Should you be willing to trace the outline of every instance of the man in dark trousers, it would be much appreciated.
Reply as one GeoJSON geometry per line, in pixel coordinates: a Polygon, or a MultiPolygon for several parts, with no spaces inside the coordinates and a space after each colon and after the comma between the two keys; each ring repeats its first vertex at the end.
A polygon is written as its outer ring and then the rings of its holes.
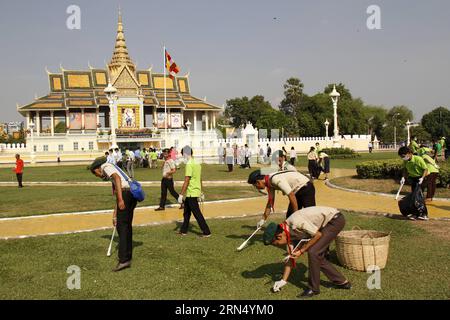
{"type": "Polygon", "coordinates": [[[182,154],[186,161],[185,178],[181,193],[178,201],[181,205],[184,196],[185,196],[184,207],[184,220],[179,232],[180,235],[186,235],[188,230],[191,214],[193,214],[199,225],[203,233],[202,237],[206,238],[212,236],[209,228],[200,209],[198,200],[204,201],[204,197],[202,190],[201,165],[194,159],[192,150],[188,145],[182,149],[182,154]]]}
{"type": "Polygon", "coordinates": [[[113,224],[116,228],[119,236],[119,264],[112,270],[115,272],[131,267],[133,238],[132,225],[134,210],[137,204],[137,200],[133,196],[130,190],[130,186],[128,182],[129,178],[121,169],[114,165],[106,162],[106,158],[98,158],[91,164],[90,169],[94,175],[104,180],[110,180],[112,183],[114,193],[116,197],[116,203],[113,215],[113,224]]]}
{"type": "Polygon", "coordinates": [[[257,227],[262,227],[270,214],[274,207],[275,195],[276,190],[282,191],[283,194],[289,198],[289,206],[286,214],[286,218],[299,209],[314,206],[316,205],[314,184],[305,176],[297,171],[283,171],[274,173],[267,175],[263,174],[260,169],[249,174],[248,183],[260,190],[266,189],[268,194],[268,201],[264,212],[263,219],[258,222],[257,227]]]}
{"type": "MultiPolygon", "coordinates": [[[[165,210],[165,205],[167,198],[167,189],[178,202],[179,194],[175,191],[174,186],[173,175],[176,171],[176,166],[175,161],[171,158],[169,153],[169,149],[163,149],[163,157],[165,161],[163,165],[163,169],[162,174],[163,176],[161,182],[161,193],[160,206],[154,211],[161,211],[165,210]]],[[[179,208],[182,209],[183,205],[179,208]]]]}
{"type": "Polygon", "coordinates": [[[282,279],[274,284],[273,291],[277,292],[286,284],[292,269],[296,267],[295,262],[301,255],[308,252],[308,261],[309,275],[308,280],[309,288],[299,295],[300,298],[307,298],[320,294],[320,272],[322,271],[337,289],[351,289],[351,283],[340,273],[335,268],[325,257],[327,249],[331,243],[345,226],[345,218],[337,209],[328,207],[310,207],[295,212],[283,223],[278,225],[274,223],[269,224],[265,231],[263,238],[265,245],[287,246],[289,258],[286,262],[282,279]],[[294,249],[293,242],[306,236],[310,239],[304,246],[294,249]]]}
{"type": "Polygon", "coordinates": [[[22,180],[23,178],[23,173],[24,163],[19,154],[17,154],[15,155],[16,161],[16,167],[12,170],[16,173],[16,177],[18,182],[18,186],[19,188],[23,188],[22,180]]]}

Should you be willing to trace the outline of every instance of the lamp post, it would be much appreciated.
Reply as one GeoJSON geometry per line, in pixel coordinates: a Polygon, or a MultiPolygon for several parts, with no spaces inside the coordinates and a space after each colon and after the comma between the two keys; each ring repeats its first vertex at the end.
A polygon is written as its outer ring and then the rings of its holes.
{"type": "Polygon", "coordinates": [[[329,130],[329,126],[330,124],[327,118],[325,122],[325,124],[324,122],[326,133],[326,146],[328,149],[328,142],[329,130]]]}
{"type": "Polygon", "coordinates": [[[35,125],[33,121],[32,120],[29,124],[29,128],[31,132],[31,149],[30,156],[32,165],[33,164],[35,163],[35,159],[34,144],[34,131],[35,125]]]}
{"type": "Polygon", "coordinates": [[[408,118],[408,121],[406,122],[407,132],[407,146],[411,145],[410,144],[410,128],[412,124],[408,118]]]}
{"type": "Polygon", "coordinates": [[[397,150],[397,146],[396,133],[396,122],[394,122],[395,117],[401,114],[399,113],[395,113],[392,118],[392,119],[394,126],[394,149],[397,150]]]}
{"type": "Polygon", "coordinates": [[[116,100],[117,96],[116,97],[117,89],[113,86],[112,86],[110,82],[109,82],[107,87],[104,89],[104,93],[105,93],[109,103],[110,113],[110,123],[112,148],[113,148],[117,147],[116,138],[115,118],[114,105],[114,100],[116,100]]]}
{"type": "Polygon", "coordinates": [[[340,146],[339,141],[338,122],[337,109],[337,105],[340,95],[340,93],[336,90],[336,86],[334,84],[333,90],[330,94],[333,103],[334,119],[334,128],[333,147],[335,148],[339,148],[340,146]]]}

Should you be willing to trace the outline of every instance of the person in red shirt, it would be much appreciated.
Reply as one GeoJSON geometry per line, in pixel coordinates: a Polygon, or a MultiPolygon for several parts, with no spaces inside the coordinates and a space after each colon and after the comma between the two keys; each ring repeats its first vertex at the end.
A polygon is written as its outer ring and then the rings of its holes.
{"type": "Polygon", "coordinates": [[[23,187],[22,182],[23,173],[24,163],[22,159],[20,159],[20,155],[18,154],[16,154],[16,166],[13,170],[16,174],[17,179],[18,183],[18,187],[21,188],[23,187]]]}

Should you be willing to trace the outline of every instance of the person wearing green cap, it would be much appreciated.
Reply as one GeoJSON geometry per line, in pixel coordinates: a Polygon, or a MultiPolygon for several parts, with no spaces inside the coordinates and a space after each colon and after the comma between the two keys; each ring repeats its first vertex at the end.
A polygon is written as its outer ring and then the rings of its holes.
{"type": "Polygon", "coordinates": [[[316,205],[314,184],[304,175],[296,171],[282,171],[269,174],[263,174],[260,169],[249,174],[248,183],[254,186],[259,190],[267,189],[268,200],[262,219],[258,222],[257,227],[262,227],[270,214],[274,207],[275,195],[275,191],[282,191],[283,194],[289,198],[289,205],[286,214],[287,219],[291,214],[299,209],[314,206],[316,205]]]}
{"type": "Polygon", "coordinates": [[[96,176],[104,180],[110,180],[112,183],[114,193],[116,197],[116,202],[113,215],[113,224],[116,228],[119,236],[119,250],[118,254],[119,258],[119,262],[113,270],[115,272],[131,267],[133,235],[132,230],[132,224],[134,212],[137,202],[130,190],[130,186],[127,180],[130,180],[122,170],[116,166],[110,163],[107,163],[107,158],[104,157],[98,158],[90,165],[90,171],[96,176]]]}
{"type": "Polygon", "coordinates": [[[295,211],[287,220],[280,224],[270,223],[265,230],[263,240],[265,245],[273,245],[282,247],[287,246],[289,258],[286,262],[282,279],[274,284],[273,291],[278,292],[282,287],[286,285],[290,274],[295,265],[295,261],[304,253],[308,253],[308,266],[309,270],[308,281],[309,288],[305,289],[299,296],[301,298],[307,298],[320,294],[320,272],[322,271],[333,284],[334,288],[351,290],[351,283],[339,272],[335,268],[326,258],[326,253],[327,249],[331,243],[345,226],[345,218],[337,209],[329,207],[317,207],[315,206],[295,211]],[[294,242],[305,238],[305,234],[312,239],[300,248],[294,249],[294,242]]]}

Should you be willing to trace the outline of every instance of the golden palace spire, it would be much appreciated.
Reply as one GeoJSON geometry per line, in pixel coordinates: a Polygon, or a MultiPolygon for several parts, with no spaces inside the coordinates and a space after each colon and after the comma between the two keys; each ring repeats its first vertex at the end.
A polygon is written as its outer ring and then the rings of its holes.
{"type": "Polygon", "coordinates": [[[116,77],[120,69],[123,65],[127,65],[132,72],[134,73],[136,69],[135,65],[129,56],[128,51],[125,40],[122,18],[121,10],[119,8],[119,15],[117,33],[116,42],[114,52],[111,60],[109,64],[109,69],[112,80],[116,77]]]}

